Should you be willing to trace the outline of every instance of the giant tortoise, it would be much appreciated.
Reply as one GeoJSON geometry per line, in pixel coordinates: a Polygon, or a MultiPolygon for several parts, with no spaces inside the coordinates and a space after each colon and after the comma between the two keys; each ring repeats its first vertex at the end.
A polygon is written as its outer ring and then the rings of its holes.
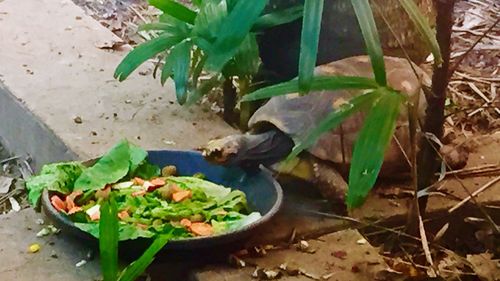
{"type": "MultiPolygon", "coordinates": [[[[249,121],[250,132],[243,134],[233,135],[210,141],[203,149],[203,155],[209,161],[224,165],[236,165],[246,167],[258,166],[260,164],[270,166],[285,158],[297,142],[320,122],[327,114],[354,96],[363,93],[358,90],[317,91],[304,95],[293,94],[271,98],[267,103],[256,111],[249,121]]],[[[313,182],[325,198],[342,201],[348,188],[344,178],[348,169],[356,136],[363,123],[364,114],[360,112],[346,119],[338,128],[323,134],[317,142],[299,157],[300,161],[296,161],[291,165],[274,165],[282,168],[281,172],[286,172],[292,175],[313,182]]],[[[424,117],[426,101],[421,85],[430,84],[430,79],[421,69],[414,65],[415,72],[405,58],[385,57],[388,85],[412,98],[408,100],[418,100],[419,118],[424,117]]],[[[407,107],[402,105],[393,140],[386,151],[380,177],[398,176],[409,171],[409,164],[405,155],[409,155],[410,145],[408,125],[407,107]]],[[[356,56],[316,67],[315,75],[351,75],[367,77],[373,77],[370,61],[367,56],[356,56]]]]}

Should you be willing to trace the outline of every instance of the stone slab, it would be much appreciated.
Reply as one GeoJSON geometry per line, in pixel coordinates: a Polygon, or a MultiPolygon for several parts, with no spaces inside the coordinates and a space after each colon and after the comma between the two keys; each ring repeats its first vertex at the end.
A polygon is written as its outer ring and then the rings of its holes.
{"type": "Polygon", "coordinates": [[[44,226],[36,223],[36,220],[43,217],[30,209],[25,209],[17,213],[12,212],[6,215],[0,216],[0,264],[0,280],[30,281],[36,279],[44,280],[63,281],[97,280],[100,276],[100,272],[97,260],[90,260],[84,265],[76,268],[76,264],[87,257],[89,249],[74,239],[60,235],[52,235],[39,238],[35,236],[44,226]],[[40,251],[36,253],[28,253],[28,247],[33,243],[38,243],[41,247],[40,251]],[[58,258],[50,257],[54,252],[58,258]]]}
{"type": "MultiPolygon", "coordinates": [[[[6,0],[0,2],[0,77],[1,81],[0,96],[0,133],[8,149],[19,154],[30,154],[34,159],[34,165],[36,169],[46,162],[76,158],[90,158],[100,155],[121,138],[127,138],[148,149],[189,149],[198,147],[211,138],[229,134],[235,131],[209,110],[201,106],[181,107],[175,103],[174,89],[170,82],[164,87],[150,76],[143,76],[136,72],[125,81],[121,83],[113,79],[113,71],[127,52],[126,48],[121,51],[111,51],[98,48],[102,44],[121,40],[86,14],[70,0],[28,0],[24,1],[6,0]],[[76,117],[82,118],[81,124],[74,123],[76,117]]],[[[140,71],[148,71],[152,65],[144,66],[140,71]]]]}
{"type": "Polygon", "coordinates": [[[378,253],[377,249],[373,247],[365,241],[359,232],[350,229],[322,236],[316,239],[308,241],[310,250],[315,250],[314,254],[297,250],[294,246],[288,249],[268,251],[264,257],[254,258],[242,258],[248,266],[241,269],[235,269],[228,266],[224,266],[208,267],[199,272],[195,273],[195,280],[202,281],[217,280],[234,281],[257,280],[251,276],[256,268],[279,271],[280,265],[286,264],[288,268],[302,269],[306,273],[311,275],[309,277],[302,274],[295,276],[290,276],[286,273],[279,279],[284,281],[315,280],[310,277],[318,278],[316,280],[344,281],[357,280],[375,280],[378,275],[387,267],[383,259],[378,253]]]}

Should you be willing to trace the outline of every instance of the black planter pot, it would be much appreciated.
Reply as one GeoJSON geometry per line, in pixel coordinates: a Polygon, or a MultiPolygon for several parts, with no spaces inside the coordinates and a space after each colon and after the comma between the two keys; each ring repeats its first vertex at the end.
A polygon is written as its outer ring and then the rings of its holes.
{"type": "MultiPolygon", "coordinates": [[[[352,7],[349,0],[325,0],[322,21],[317,60],[318,65],[348,57],[365,53],[363,39],[352,7]]],[[[300,43],[302,18],[293,22],[272,28],[267,30],[258,36],[258,40],[261,57],[265,71],[272,77],[272,80],[287,80],[296,76],[298,71],[298,64],[300,48],[300,43]]],[[[276,0],[270,2],[267,11],[271,11],[291,7],[298,4],[303,4],[305,0],[276,0]]]]}
{"type": "MultiPolygon", "coordinates": [[[[325,0],[322,18],[322,22],[317,59],[317,65],[322,64],[352,56],[366,54],[363,38],[353,9],[350,0],[325,0]]],[[[300,45],[302,19],[269,29],[257,37],[266,80],[276,81],[287,80],[297,76],[300,45]]],[[[400,5],[398,0],[372,0],[383,14],[409,53],[412,60],[417,63],[421,63],[429,52],[406,14],[400,5]]],[[[375,11],[375,18],[381,39],[382,46],[386,55],[399,56],[404,56],[394,37],[381,17],[375,11]]],[[[265,12],[279,10],[304,3],[304,0],[271,0],[265,12]]],[[[434,20],[434,7],[431,0],[418,0],[417,3],[424,15],[426,15],[433,26],[434,20]]]]}

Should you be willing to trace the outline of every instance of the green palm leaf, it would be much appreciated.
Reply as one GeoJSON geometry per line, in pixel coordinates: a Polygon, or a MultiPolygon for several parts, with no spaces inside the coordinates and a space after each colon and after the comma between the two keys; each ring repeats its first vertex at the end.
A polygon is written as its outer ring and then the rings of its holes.
{"type": "Polygon", "coordinates": [[[228,14],[226,1],[205,1],[202,6],[195,20],[193,31],[194,35],[199,36],[212,43],[217,37],[222,24],[228,14]]]}
{"type": "Polygon", "coordinates": [[[157,8],[166,14],[167,14],[180,20],[193,25],[197,14],[193,11],[185,6],[173,0],[149,0],[149,3],[153,6],[157,8]]]}
{"type": "Polygon", "coordinates": [[[383,54],[377,29],[371,8],[368,0],[351,0],[352,4],[360,26],[365,43],[367,53],[370,57],[375,77],[375,79],[380,86],[386,86],[386,75],[383,54]]]}
{"type": "Polygon", "coordinates": [[[191,52],[192,42],[189,40],[184,40],[172,48],[168,56],[166,57],[164,66],[162,70],[161,77],[161,82],[163,85],[168,78],[173,75],[173,79],[175,83],[177,101],[181,105],[185,103],[187,96],[187,85],[189,77],[189,71],[191,60],[191,52]]]}
{"type": "Polygon", "coordinates": [[[124,80],[136,69],[143,63],[149,59],[152,58],[161,52],[166,50],[178,43],[182,40],[182,37],[174,36],[170,34],[163,34],[158,37],[144,43],[138,46],[133,50],[127,54],[127,55],[121,62],[115,70],[114,77],[120,81],[124,80]]]}
{"type": "MultiPolygon", "coordinates": [[[[348,76],[317,76],[312,79],[310,87],[310,91],[332,90],[347,89],[374,89],[378,87],[378,84],[372,79],[364,77],[348,76]]],[[[295,79],[290,81],[267,87],[258,90],[249,94],[245,95],[242,99],[243,102],[252,101],[270,98],[274,96],[286,95],[287,94],[299,92],[299,84],[297,79],[295,79]]]]}
{"type": "Polygon", "coordinates": [[[147,268],[154,260],[155,255],[166,245],[173,235],[165,234],[163,235],[159,235],[142,255],[140,258],[135,261],[124,270],[118,280],[121,281],[133,281],[137,279],[147,268]]]}
{"type": "Polygon", "coordinates": [[[284,24],[294,21],[302,17],[304,8],[302,4],[297,6],[291,7],[286,9],[270,13],[260,16],[252,27],[252,31],[258,31],[284,24]]]}
{"type": "Polygon", "coordinates": [[[104,281],[116,281],[118,274],[118,240],[119,238],[118,227],[117,206],[114,198],[111,194],[109,198],[104,200],[100,208],[99,237],[100,261],[104,281]]]}
{"type": "Polygon", "coordinates": [[[394,133],[397,119],[403,98],[399,93],[385,89],[380,91],[382,95],[374,107],[370,110],[365,119],[364,124],[355,143],[349,176],[349,187],[346,201],[348,208],[355,208],[361,206],[367,195],[374,185],[383,162],[385,153],[394,133]]]}
{"type": "Polygon", "coordinates": [[[425,42],[430,49],[434,57],[434,61],[439,66],[442,62],[441,51],[434,32],[429,24],[428,20],[422,14],[420,10],[413,0],[399,0],[399,1],[414,24],[425,42]]]}
{"type": "Polygon", "coordinates": [[[207,68],[214,71],[220,71],[226,63],[228,61],[234,56],[241,44],[245,39],[254,23],[259,17],[267,3],[269,0],[254,0],[250,1],[237,1],[234,7],[229,13],[222,24],[216,40],[210,47],[208,51],[208,58],[206,64],[207,68]]]}
{"type": "Polygon", "coordinates": [[[310,90],[316,62],[321,25],[322,14],[323,8],[324,0],[305,0],[301,37],[300,49],[299,66],[298,75],[299,73],[299,87],[302,93],[310,90]]]}
{"type": "Polygon", "coordinates": [[[347,103],[343,105],[337,110],[331,112],[310,132],[306,135],[302,141],[296,145],[286,160],[290,160],[300,154],[304,150],[312,146],[319,138],[324,133],[330,131],[339,126],[341,122],[353,114],[366,108],[371,105],[380,97],[380,93],[377,91],[373,91],[368,93],[357,96],[353,98],[347,103]]]}

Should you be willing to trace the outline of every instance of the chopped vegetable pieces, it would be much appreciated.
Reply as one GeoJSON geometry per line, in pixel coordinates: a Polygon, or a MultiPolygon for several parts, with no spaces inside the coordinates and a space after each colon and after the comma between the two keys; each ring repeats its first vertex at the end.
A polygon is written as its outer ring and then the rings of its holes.
{"type": "Polygon", "coordinates": [[[208,236],[213,235],[214,232],[212,227],[210,224],[201,222],[195,222],[197,223],[192,223],[190,227],[189,228],[193,234],[194,234],[197,236],[208,236]]]}
{"type": "Polygon", "coordinates": [[[59,196],[55,195],[54,194],[51,198],[51,202],[55,209],[59,211],[60,212],[65,212],[66,210],[66,203],[62,200],[61,200],[59,196]]]}
{"type": "Polygon", "coordinates": [[[187,190],[180,190],[182,191],[178,191],[172,194],[172,197],[173,201],[178,202],[180,202],[186,199],[191,198],[192,194],[191,191],[187,190]]]}
{"type": "Polygon", "coordinates": [[[52,191],[50,200],[53,207],[73,221],[76,227],[98,238],[101,218],[100,207],[111,195],[116,201],[119,237],[120,241],[141,238],[149,238],[159,235],[172,235],[172,239],[180,239],[215,235],[239,229],[254,222],[262,216],[258,213],[249,211],[245,195],[241,190],[236,190],[205,180],[203,175],[199,173],[192,176],[175,176],[177,170],[175,166],[167,166],[163,170],[147,161],[147,152],[125,141],[121,141],[91,167],[86,167],[77,162],[51,164],[41,170],[45,173],[30,179],[34,201],[45,188],[52,191]],[[47,184],[58,185],[51,187],[47,184]]]}

